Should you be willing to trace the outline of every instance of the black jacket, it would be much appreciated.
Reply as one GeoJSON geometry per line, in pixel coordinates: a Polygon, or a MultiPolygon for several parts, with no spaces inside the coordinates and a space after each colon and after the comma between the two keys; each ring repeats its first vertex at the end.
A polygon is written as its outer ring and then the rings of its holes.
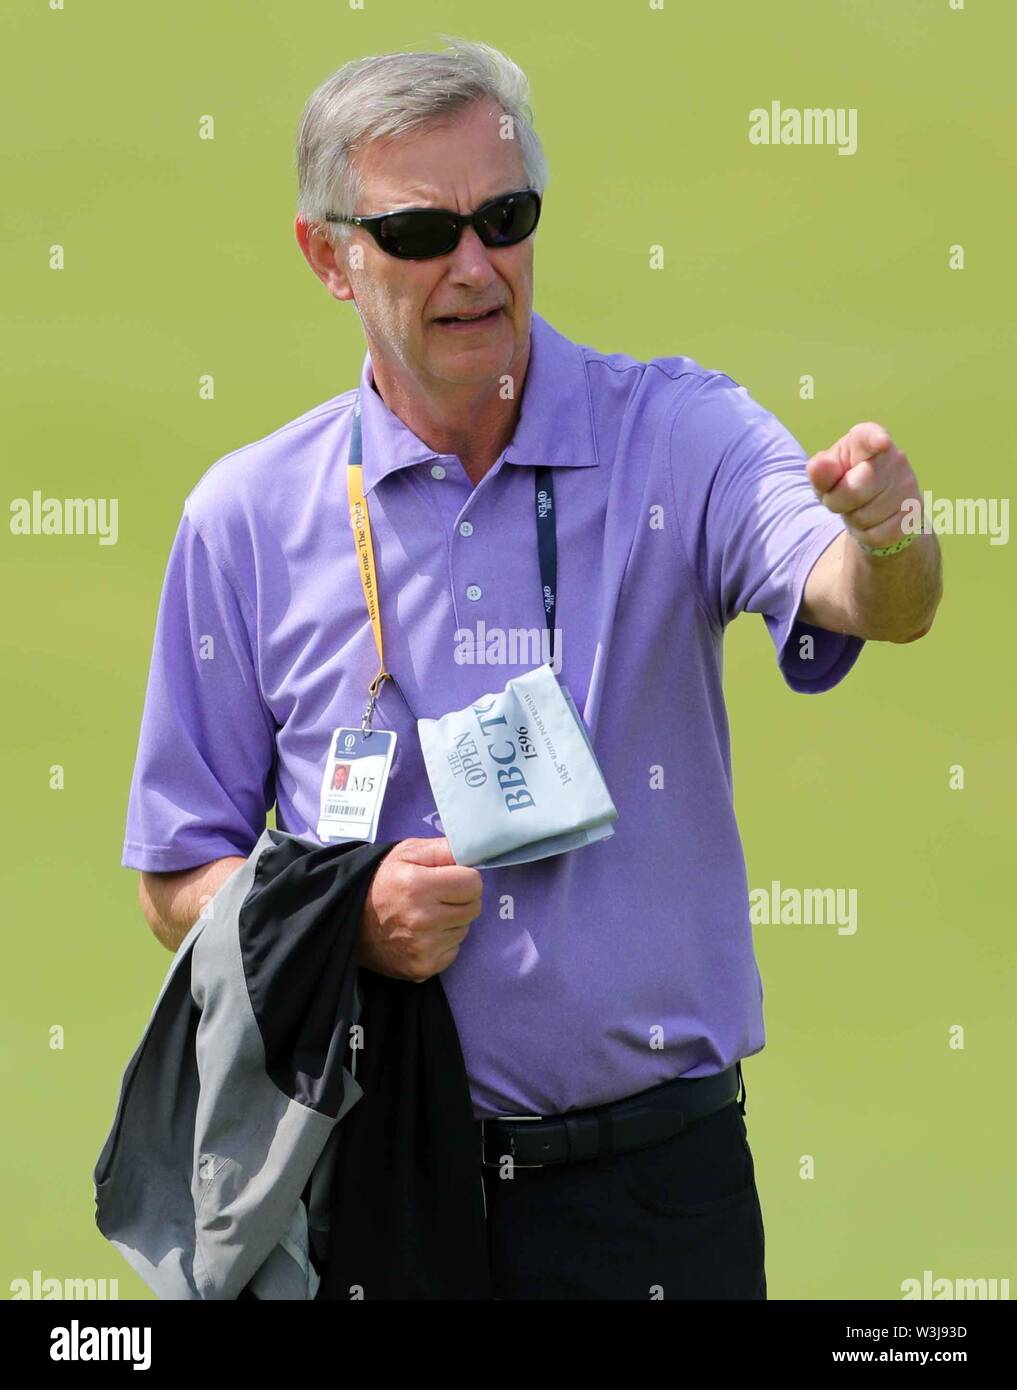
{"type": "Polygon", "coordinates": [[[459,1039],[439,975],[419,984],[386,978],[356,965],[356,942],[369,883],[391,844],[346,843],[330,846],[267,828],[244,865],[228,878],[176,952],[146,1031],[125,1073],[114,1123],[95,1169],[97,1225],[163,1298],[491,1299],[479,1143],[459,1039]]]}

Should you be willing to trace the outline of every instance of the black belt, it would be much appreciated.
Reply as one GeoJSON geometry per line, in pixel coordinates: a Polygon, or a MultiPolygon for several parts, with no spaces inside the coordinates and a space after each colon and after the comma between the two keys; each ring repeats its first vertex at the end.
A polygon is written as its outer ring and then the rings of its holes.
{"type": "Polygon", "coordinates": [[[479,1120],[483,1166],[496,1168],[508,1157],[518,1167],[533,1167],[605,1157],[656,1144],[674,1136],[694,1122],[716,1112],[737,1099],[742,1082],[740,1062],[722,1072],[698,1078],[680,1077],[621,1100],[555,1116],[502,1116],[479,1120]]]}

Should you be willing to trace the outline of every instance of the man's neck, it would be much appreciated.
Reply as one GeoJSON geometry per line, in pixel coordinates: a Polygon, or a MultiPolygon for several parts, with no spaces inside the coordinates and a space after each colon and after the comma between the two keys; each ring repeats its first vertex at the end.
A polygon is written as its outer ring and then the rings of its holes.
{"type": "Polygon", "coordinates": [[[511,399],[503,399],[500,382],[462,385],[441,383],[441,393],[426,394],[416,382],[411,392],[371,361],[375,389],[388,407],[414,434],[436,453],[457,456],[475,487],[493,466],[513,436],[519,415],[529,353],[528,344],[520,367],[513,371],[514,389],[511,399]]]}

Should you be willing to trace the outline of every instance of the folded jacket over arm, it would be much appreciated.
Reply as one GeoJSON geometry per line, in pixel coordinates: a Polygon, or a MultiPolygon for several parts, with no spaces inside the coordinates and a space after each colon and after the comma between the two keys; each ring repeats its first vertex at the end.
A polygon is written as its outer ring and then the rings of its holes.
{"type": "Polygon", "coordinates": [[[388,978],[356,966],[357,936],[370,881],[391,844],[344,843],[328,846],[267,827],[245,862],[227,879],[174,955],[141,1041],[127,1065],[112,1126],[93,1173],[97,1226],[155,1292],[165,1299],[460,1298],[490,1298],[480,1155],[459,1038],[439,975],[420,984],[388,978]]]}

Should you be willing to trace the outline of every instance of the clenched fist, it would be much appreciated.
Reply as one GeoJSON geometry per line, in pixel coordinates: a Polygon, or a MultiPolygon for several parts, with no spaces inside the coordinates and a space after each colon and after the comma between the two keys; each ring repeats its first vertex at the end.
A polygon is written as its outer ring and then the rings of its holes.
{"type": "Polygon", "coordinates": [[[806,463],[806,472],[816,494],[827,508],[842,515],[847,529],[859,541],[871,547],[884,547],[902,539],[905,533],[902,523],[908,510],[913,510],[921,518],[920,492],[917,479],[905,454],[898,448],[885,428],[875,422],[864,422],[854,426],[831,447],[816,454],[806,463]]]}
{"type": "Polygon", "coordinates": [[[403,839],[383,858],[373,878],[365,904],[357,950],[357,963],[381,975],[420,983],[447,968],[456,959],[460,944],[482,907],[482,877],[477,869],[456,864],[445,837],[403,839]]]}

